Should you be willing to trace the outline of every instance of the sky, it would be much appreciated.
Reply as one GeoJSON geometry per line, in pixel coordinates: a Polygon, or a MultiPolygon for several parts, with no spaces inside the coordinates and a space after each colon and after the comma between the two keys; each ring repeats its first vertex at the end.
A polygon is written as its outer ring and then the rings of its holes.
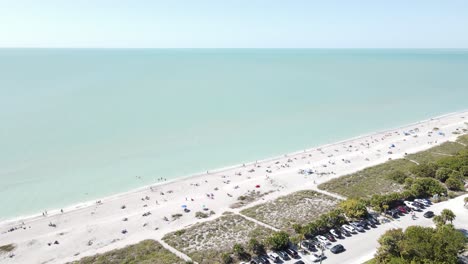
{"type": "Polygon", "coordinates": [[[63,0],[0,0],[0,47],[83,48],[468,48],[468,0],[264,0],[63,0]]]}

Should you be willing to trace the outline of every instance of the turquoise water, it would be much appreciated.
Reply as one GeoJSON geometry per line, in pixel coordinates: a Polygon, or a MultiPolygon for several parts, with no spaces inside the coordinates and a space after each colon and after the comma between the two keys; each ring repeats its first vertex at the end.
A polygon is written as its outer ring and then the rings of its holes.
{"type": "Polygon", "coordinates": [[[154,182],[159,177],[174,178],[202,171],[282,154],[416,121],[442,114],[468,108],[468,50],[166,50],[40,50],[0,49],[0,219],[40,212],[125,191],[154,182]]]}

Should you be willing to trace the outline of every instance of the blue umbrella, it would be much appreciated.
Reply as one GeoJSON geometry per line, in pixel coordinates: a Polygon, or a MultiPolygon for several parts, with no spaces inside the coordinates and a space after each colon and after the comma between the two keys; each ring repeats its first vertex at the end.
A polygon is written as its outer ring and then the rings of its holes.
{"type": "Polygon", "coordinates": [[[187,205],[182,205],[182,208],[187,208],[187,205]]]}

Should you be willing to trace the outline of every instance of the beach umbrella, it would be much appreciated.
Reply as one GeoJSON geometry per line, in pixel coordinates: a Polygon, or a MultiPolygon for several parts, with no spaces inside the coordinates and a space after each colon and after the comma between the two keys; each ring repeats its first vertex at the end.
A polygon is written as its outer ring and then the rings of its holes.
{"type": "Polygon", "coordinates": [[[256,188],[260,188],[260,185],[256,185],[256,188]]]}
{"type": "Polygon", "coordinates": [[[393,144],[391,144],[391,147],[395,147],[395,145],[393,144]]]}
{"type": "Polygon", "coordinates": [[[187,208],[187,205],[183,205],[180,207],[184,208],[187,208]]]}

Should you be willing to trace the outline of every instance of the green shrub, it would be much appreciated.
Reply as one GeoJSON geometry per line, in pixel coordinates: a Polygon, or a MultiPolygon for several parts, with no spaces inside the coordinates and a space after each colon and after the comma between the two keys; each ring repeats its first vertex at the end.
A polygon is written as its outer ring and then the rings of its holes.
{"type": "Polygon", "coordinates": [[[450,176],[445,183],[448,189],[449,188],[450,190],[459,191],[460,191],[464,189],[464,186],[463,181],[458,178],[454,177],[450,176]]]}

